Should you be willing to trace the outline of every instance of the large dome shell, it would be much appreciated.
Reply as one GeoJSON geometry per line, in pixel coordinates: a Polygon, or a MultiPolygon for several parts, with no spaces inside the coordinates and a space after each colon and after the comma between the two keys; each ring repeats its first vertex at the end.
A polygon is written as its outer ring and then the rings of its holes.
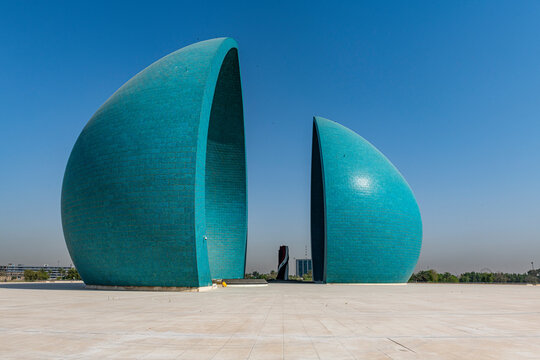
{"type": "Polygon", "coordinates": [[[346,127],[327,119],[314,117],[311,190],[311,231],[314,280],[332,283],[402,283],[407,282],[413,271],[419,257],[422,240],[422,226],[420,212],[412,190],[399,172],[385,156],[366,140],[346,127]]]}
{"type": "Polygon", "coordinates": [[[157,61],[128,81],[103,104],[84,128],[73,149],[66,168],[62,191],[62,218],[65,240],[74,263],[86,283],[94,285],[186,287],[208,286],[213,278],[240,278],[244,276],[247,229],[246,176],[243,109],[237,47],[236,42],[228,37],[200,42],[183,48],[157,61]]]}

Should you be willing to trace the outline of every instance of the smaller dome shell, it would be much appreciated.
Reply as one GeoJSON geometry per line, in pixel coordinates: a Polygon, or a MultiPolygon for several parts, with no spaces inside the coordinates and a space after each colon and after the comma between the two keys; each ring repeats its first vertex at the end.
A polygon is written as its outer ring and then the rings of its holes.
{"type": "Polygon", "coordinates": [[[379,151],[371,144],[353,131],[333,121],[315,116],[313,135],[311,188],[311,236],[314,280],[332,283],[405,283],[410,278],[419,257],[422,240],[422,223],[419,209],[412,190],[395,166],[379,151]]]}

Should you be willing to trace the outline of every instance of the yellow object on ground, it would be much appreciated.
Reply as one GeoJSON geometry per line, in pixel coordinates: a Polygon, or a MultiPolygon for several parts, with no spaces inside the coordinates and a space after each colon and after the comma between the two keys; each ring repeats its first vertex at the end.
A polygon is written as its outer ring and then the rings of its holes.
{"type": "Polygon", "coordinates": [[[223,287],[227,287],[227,285],[225,281],[222,281],[222,285],[223,287]]]}

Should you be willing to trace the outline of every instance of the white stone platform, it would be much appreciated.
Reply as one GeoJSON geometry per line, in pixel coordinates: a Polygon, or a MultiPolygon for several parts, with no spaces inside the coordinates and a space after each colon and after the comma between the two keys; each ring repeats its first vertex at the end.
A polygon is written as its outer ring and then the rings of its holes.
{"type": "Polygon", "coordinates": [[[271,284],[266,287],[222,287],[205,292],[158,292],[89,290],[81,283],[0,283],[0,359],[322,359],[540,359],[540,286],[509,285],[415,284],[404,286],[362,286],[306,284],[271,284]]]}

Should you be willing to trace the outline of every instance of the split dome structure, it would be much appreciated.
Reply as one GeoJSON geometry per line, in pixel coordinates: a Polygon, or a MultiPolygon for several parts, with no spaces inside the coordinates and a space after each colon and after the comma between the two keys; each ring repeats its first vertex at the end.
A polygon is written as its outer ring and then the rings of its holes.
{"type": "Polygon", "coordinates": [[[136,75],[115,92],[96,112],[82,131],[71,153],[64,176],[61,201],[64,235],[72,259],[85,283],[91,285],[174,287],[201,287],[211,285],[212,278],[244,278],[247,235],[246,169],[243,108],[237,46],[233,39],[221,38],[201,42],[183,48],[157,61],[136,75]]]}
{"type": "Polygon", "coordinates": [[[422,239],[422,225],[419,209],[411,189],[403,177],[388,159],[372,145],[353,131],[333,121],[315,116],[313,128],[311,188],[311,242],[314,280],[330,283],[404,283],[408,281],[418,260],[422,239]]]}
{"type": "MultiPolygon", "coordinates": [[[[198,288],[211,285],[213,279],[243,278],[246,262],[247,218],[246,167],[243,106],[237,43],[229,37],[201,42],[185,47],[157,61],[136,75],[115,92],[98,110],[83,129],[72,150],[64,175],[61,204],[64,235],[73,262],[86,285],[131,287],[198,288]]],[[[311,189],[311,232],[314,281],[340,283],[379,283],[406,282],[414,269],[421,248],[422,228],[419,210],[412,191],[402,176],[386,157],[356,133],[330,120],[314,117],[311,189]]]]}

